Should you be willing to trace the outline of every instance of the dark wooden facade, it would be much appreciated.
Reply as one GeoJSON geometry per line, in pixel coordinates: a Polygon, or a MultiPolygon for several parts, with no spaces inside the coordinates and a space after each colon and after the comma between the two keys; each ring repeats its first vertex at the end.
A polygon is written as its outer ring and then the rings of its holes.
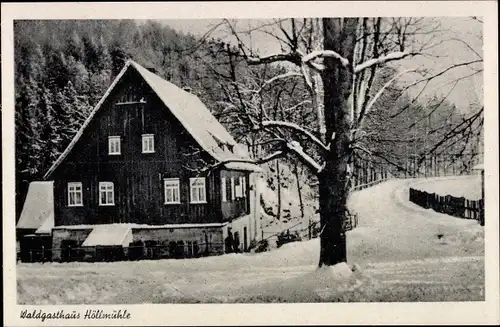
{"type": "Polygon", "coordinates": [[[228,221],[249,213],[249,173],[242,171],[214,170],[205,174],[207,204],[190,204],[189,178],[197,177],[197,173],[188,168],[197,159],[202,159],[207,162],[213,160],[208,153],[201,151],[196,155],[186,155],[186,150],[195,151],[200,148],[191,135],[187,133],[177,119],[135,70],[129,69],[122,77],[95,115],[71,151],[48,178],[54,181],[55,226],[68,225],[115,223],[133,223],[155,225],[183,223],[207,223],[228,221]],[[246,184],[246,196],[231,201],[229,185],[227,190],[228,198],[226,202],[221,201],[221,176],[238,178],[245,175],[246,184]],[[164,204],[164,178],[180,178],[180,204],[164,204]],[[83,190],[83,207],[68,207],[68,182],[81,182],[83,190]],[[99,182],[113,182],[115,206],[99,206],[99,182]],[[108,136],[121,136],[121,155],[108,155],[108,136]],[[142,153],[142,134],[154,134],[154,153],[142,153]]]}

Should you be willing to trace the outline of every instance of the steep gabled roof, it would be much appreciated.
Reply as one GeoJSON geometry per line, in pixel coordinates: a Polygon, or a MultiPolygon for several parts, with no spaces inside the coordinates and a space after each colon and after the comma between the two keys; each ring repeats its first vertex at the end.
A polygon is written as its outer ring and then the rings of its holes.
{"type": "Polygon", "coordinates": [[[216,161],[224,163],[228,162],[247,162],[244,170],[261,171],[259,167],[253,164],[248,154],[242,153],[235,153],[231,150],[239,146],[235,140],[212,114],[206,106],[202,103],[198,97],[180,88],[148,70],[132,60],[128,60],[124,67],[117,76],[102,98],[94,108],[87,119],[68,146],[65,150],[45,174],[44,178],[47,179],[67,156],[84,133],[84,131],[110,94],[114,88],[124,75],[128,69],[135,69],[158,96],[186,130],[190,134],[203,150],[210,154],[216,161]]]}

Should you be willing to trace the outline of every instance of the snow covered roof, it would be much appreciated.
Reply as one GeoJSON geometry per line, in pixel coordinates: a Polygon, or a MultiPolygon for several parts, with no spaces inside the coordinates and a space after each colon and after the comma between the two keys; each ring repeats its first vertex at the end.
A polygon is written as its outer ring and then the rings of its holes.
{"type": "Polygon", "coordinates": [[[17,224],[17,229],[32,229],[39,230],[42,226],[44,231],[49,230],[50,233],[50,228],[54,226],[54,212],[53,189],[53,181],[35,181],[30,183],[27,195],[21,214],[20,218],[17,224]]]}
{"type": "Polygon", "coordinates": [[[45,219],[45,220],[42,224],[35,232],[35,234],[50,234],[52,233],[52,229],[54,226],[54,220],[52,219],[45,219]]]}
{"type": "Polygon", "coordinates": [[[225,168],[232,170],[241,170],[246,171],[261,172],[264,170],[252,163],[232,161],[225,164],[224,163],[225,168]]]}
{"type": "Polygon", "coordinates": [[[92,224],[72,225],[63,226],[63,225],[54,227],[54,229],[87,229],[94,228],[97,226],[102,226],[108,228],[119,228],[142,229],[148,229],[171,228],[197,228],[218,227],[222,227],[228,224],[225,222],[223,223],[211,223],[175,224],[153,225],[130,223],[101,224],[99,225],[92,224]]]}
{"type": "Polygon", "coordinates": [[[83,132],[111,92],[128,69],[133,68],[139,73],[181,124],[190,134],[200,146],[204,150],[210,154],[214,159],[220,162],[230,162],[231,160],[246,159],[248,163],[247,169],[253,164],[252,171],[258,171],[259,167],[253,163],[248,154],[242,153],[236,153],[232,150],[239,145],[234,139],[213,115],[197,96],[165,80],[132,60],[128,60],[124,67],[115,79],[104,95],[92,111],[89,116],[66,149],[45,174],[44,178],[47,179],[50,175],[71,151],[83,134],[83,132]]]}
{"type": "Polygon", "coordinates": [[[128,246],[132,241],[132,233],[131,228],[126,225],[116,224],[105,224],[103,225],[94,225],[94,228],[85,240],[82,245],[83,247],[90,246],[128,246]]]}

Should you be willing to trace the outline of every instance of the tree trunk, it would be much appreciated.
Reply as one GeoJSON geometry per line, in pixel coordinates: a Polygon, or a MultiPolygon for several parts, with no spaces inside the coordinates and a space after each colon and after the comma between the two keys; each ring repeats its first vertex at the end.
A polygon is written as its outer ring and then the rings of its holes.
{"type": "MultiPolygon", "coordinates": [[[[321,226],[319,266],[327,265],[328,266],[347,261],[346,252],[346,240],[344,226],[346,216],[348,189],[347,176],[347,167],[351,153],[350,146],[350,124],[352,119],[348,99],[352,90],[353,78],[352,69],[343,67],[335,58],[325,58],[324,63],[326,69],[322,73],[322,77],[324,89],[324,103],[326,130],[326,137],[328,141],[335,132],[335,137],[331,145],[331,149],[327,156],[324,168],[318,176],[319,184],[319,201],[321,226]]],[[[356,36],[356,31],[358,19],[354,18],[323,18],[324,50],[334,50],[352,63],[353,59],[356,36]]]]}
{"type": "Polygon", "coordinates": [[[298,167],[298,165],[296,162],[294,166],[294,171],[296,179],[297,189],[299,201],[300,211],[301,217],[300,215],[301,221],[302,221],[304,217],[304,205],[302,197],[302,187],[300,183],[298,167]]]}
{"type": "Polygon", "coordinates": [[[280,220],[281,218],[281,181],[279,161],[277,159],[276,161],[276,165],[277,183],[277,192],[278,192],[277,196],[278,200],[277,209],[277,220],[280,220]]]}

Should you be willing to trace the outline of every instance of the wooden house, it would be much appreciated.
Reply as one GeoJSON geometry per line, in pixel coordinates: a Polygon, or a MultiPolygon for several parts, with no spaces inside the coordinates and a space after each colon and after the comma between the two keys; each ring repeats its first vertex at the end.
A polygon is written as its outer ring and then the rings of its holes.
{"type": "Polygon", "coordinates": [[[138,244],[153,244],[165,255],[188,256],[223,253],[228,250],[228,240],[237,234],[240,250],[246,249],[257,232],[253,213],[251,173],[261,170],[211,113],[198,97],[187,90],[178,87],[129,59],[69,145],[44,176],[44,180],[53,182],[54,224],[52,230],[53,260],[60,260],[64,256],[71,256],[71,249],[93,246],[122,246],[126,251],[138,244]],[[118,231],[110,232],[114,225],[118,231]]]}

